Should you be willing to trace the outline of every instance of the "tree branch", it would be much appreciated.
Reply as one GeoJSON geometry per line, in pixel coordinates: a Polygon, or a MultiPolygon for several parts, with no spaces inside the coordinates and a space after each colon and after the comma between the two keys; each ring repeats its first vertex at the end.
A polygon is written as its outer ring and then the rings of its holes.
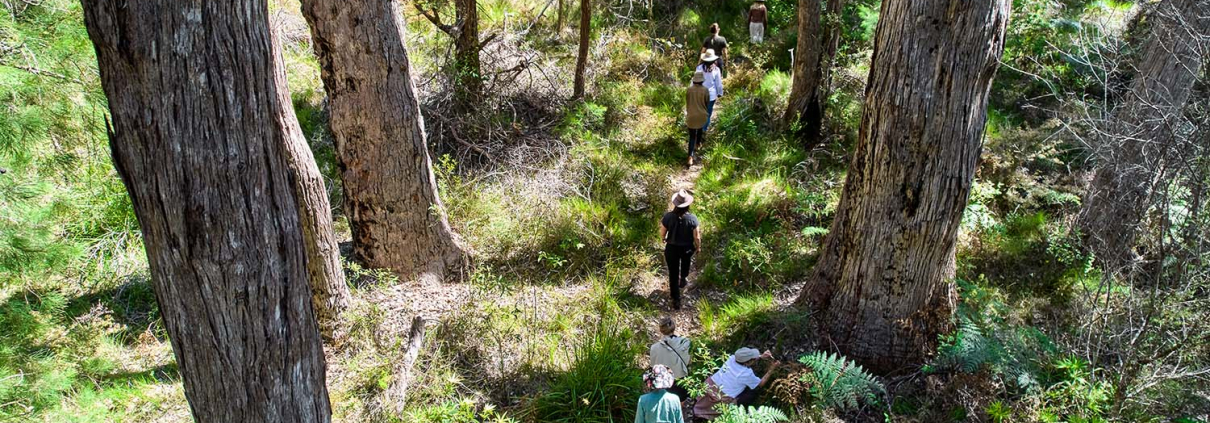
{"type": "Polygon", "coordinates": [[[438,10],[435,7],[431,12],[421,7],[419,3],[413,3],[413,4],[417,11],[436,26],[439,29],[449,35],[454,36],[454,28],[450,25],[445,24],[441,21],[438,10]]]}

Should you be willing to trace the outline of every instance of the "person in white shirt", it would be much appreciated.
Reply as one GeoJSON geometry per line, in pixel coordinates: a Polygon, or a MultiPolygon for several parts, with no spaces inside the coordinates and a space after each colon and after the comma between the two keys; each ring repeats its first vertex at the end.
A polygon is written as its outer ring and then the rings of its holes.
{"type": "Polygon", "coordinates": [[[675,321],[670,317],[664,317],[658,324],[662,338],[651,345],[649,350],[651,365],[662,365],[671,370],[674,381],[672,387],[667,390],[678,396],[683,401],[688,399],[688,392],[677,382],[688,374],[688,368],[690,360],[690,339],[675,335],[675,321]]]}
{"type": "Polygon", "coordinates": [[[768,350],[761,354],[758,350],[751,348],[739,348],[720,369],[706,380],[706,393],[698,399],[694,407],[694,414],[698,417],[710,419],[716,417],[721,413],[715,409],[715,404],[751,405],[756,398],[756,390],[766,384],[780,364],[777,360],[771,364],[763,377],[757,378],[751,367],[761,359],[772,359],[772,355],[768,350]]]}
{"type": "Polygon", "coordinates": [[[717,63],[719,58],[713,49],[708,49],[700,56],[701,62],[696,68],[695,72],[703,72],[706,81],[702,84],[708,89],[709,97],[707,104],[707,118],[705,126],[702,128],[703,132],[707,132],[712,118],[713,109],[717,100],[723,97],[724,93],[721,70],[717,63]]]}

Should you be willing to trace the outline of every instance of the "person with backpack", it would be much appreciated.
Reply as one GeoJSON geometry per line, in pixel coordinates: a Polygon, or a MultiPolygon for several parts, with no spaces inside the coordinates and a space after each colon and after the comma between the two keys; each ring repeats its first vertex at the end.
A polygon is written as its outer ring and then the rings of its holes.
{"type": "Polygon", "coordinates": [[[700,56],[700,63],[694,71],[703,73],[704,79],[703,85],[707,90],[709,94],[707,105],[707,110],[706,123],[702,128],[703,134],[708,131],[714,107],[717,100],[721,99],[724,93],[721,70],[718,63],[720,59],[713,49],[709,49],[700,56]]]}
{"type": "Polygon", "coordinates": [[[686,109],[685,122],[688,129],[688,166],[694,166],[696,148],[703,140],[704,130],[709,118],[708,111],[709,91],[703,84],[705,80],[704,74],[699,71],[694,74],[691,84],[686,93],[686,109]]]}
{"type": "Polygon", "coordinates": [[[729,57],[728,44],[727,39],[719,35],[720,29],[718,23],[714,23],[709,27],[710,36],[705,39],[700,53],[705,54],[708,50],[712,50],[720,56],[718,66],[721,71],[726,63],[729,63],[729,57]]]}
{"type": "Polygon", "coordinates": [[[670,294],[674,309],[680,310],[681,306],[681,289],[688,283],[687,279],[690,272],[692,256],[700,249],[701,239],[698,218],[689,212],[689,208],[694,200],[692,194],[684,190],[680,190],[672,196],[671,201],[672,208],[662,216],[660,230],[660,236],[665,244],[665,257],[668,268],[670,294]]]}
{"type": "Polygon", "coordinates": [[[675,321],[670,317],[666,316],[659,321],[658,328],[661,334],[661,338],[649,347],[649,357],[652,365],[661,365],[670,369],[673,377],[673,384],[667,389],[683,401],[688,399],[688,391],[679,385],[678,381],[688,375],[688,371],[690,359],[690,339],[683,337],[677,336],[675,321]]]}
{"type": "Polygon", "coordinates": [[[755,0],[749,11],[748,18],[750,33],[750,43],[757,44],[763,43],[765,28],[767,17],[767,9],[765,5],[765,0],[755,0]]]}

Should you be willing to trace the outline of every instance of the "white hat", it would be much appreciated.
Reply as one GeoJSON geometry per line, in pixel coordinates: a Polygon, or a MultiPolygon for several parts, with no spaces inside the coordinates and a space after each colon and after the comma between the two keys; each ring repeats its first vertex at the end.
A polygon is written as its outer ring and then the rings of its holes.
{"type": "Polygon", "coordinates": [[[705,53],[700,56],[700,60],[704,62],[712,62],[718,59],[718,57],[713,49],[707,49],[705,53]]]}
{"type": "Polygon", "coordinates": [[[737,363],[742,363],[757,359],[761,356],[760,351],[756,349],[744,347],[737,350],[734,355],[737,363]]]}

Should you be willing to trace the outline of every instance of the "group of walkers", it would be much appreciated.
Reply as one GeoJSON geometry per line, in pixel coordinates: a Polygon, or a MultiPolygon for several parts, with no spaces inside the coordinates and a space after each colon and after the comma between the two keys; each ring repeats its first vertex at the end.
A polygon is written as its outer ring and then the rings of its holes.
{"type": "MultiPolygon", "coordinates": [[[[639,399],[635,423],[684,423],[682,401],[689,399],[689,392],[678,382],[688,375],[690,358],[690,340],[676,334],[675,320],[666,316],[659,323],[660,338],[649,349],[651,368],[643,375],[644,383],[649,392],[639,399]]],[[[703,43],[691,83],[687,89],[685,122],[688,129],[688,166],[694,166],[696,150],[702,144],[709,129],[715,105],[724,95],[723,76],[729,55],[727,39],[719,35],[718,23],[710,25],[710,35],[703,43]]],[[[715,372],[705,380],[705,391],[694,403],[693,416],[710,420],[720,414],[716,406],[720,404],[750,405],[756,399],[756,390],[764,386],[780,363],[774,360],[763,377],[757,377],[752,367],[762,360],[773,360],[771,352],[741,347],[715,372]]],[[[660,236],[665,245],[664,255],[668,268],[670,294],[673,310],[681,309],[681,289],[687,286],[693,257],[701,248],[700,222],[689,210],[694,201],[693,192],[681,190],[671,195],[670,210],[661,217],[660,236]]],[[[763,0],[757,0],[750,9],[748,18],[751,43],[762,43],[767,13],[763,0]]]]}
{"type": "MultiPolygon", "coordinates": [[[[666,316],[658,324],[662,337],[649,349],[651,368],[643,375],[644,385],[650,391],[639,398],[635,423],[685,423],[681,402],[689,399],[689,394],[681,382],[688,374],[690,355],[690,342],[687,338],[676,335],[675,321],[666,316]]],[[[701,419],[712,419],[722,414],[717,405],[724,404],[744,406],[750,405],[755,401],[758,389],[766,386],[780,362],[774,361],[771,352],[744,347],[734,352],[722,366],[704,381],[704,392],[697,398],[692,410],[694,416],[701,419]],[[757,377],[753,367],[763,360],[772,360],[763,377],[757,377]]]]}

